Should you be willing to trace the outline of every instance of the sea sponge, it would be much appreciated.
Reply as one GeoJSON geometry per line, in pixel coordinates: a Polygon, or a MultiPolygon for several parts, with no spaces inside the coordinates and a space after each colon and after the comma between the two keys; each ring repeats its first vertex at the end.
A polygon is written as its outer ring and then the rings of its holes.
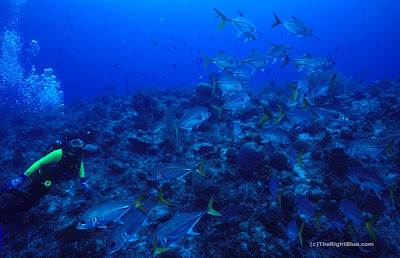
{"type": "Polygon", "coordinates": [[[266,153],[264,148],[263,147],[258,145],[254,142],[250,142],[246,143],[240,148],[237,159],[237,164],[239,172],[243,175],[247,175],[250,171],[256,170],[263,166],[265,163],[265,155],[266,153]]]}

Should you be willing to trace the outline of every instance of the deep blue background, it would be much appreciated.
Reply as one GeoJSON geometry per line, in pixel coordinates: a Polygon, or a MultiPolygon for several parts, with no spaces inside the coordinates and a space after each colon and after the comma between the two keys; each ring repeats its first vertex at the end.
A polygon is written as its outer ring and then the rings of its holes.
{"type": "MultiPolygon", "coordinates": [[[[207,81],[209,72],[218,70],[215,65],[210,65],[207,71],[204,71],[204,63],[199,67],[196,62],[203,52],[209,57],[213,57],[221,50],[245,58],[253,48],[260,51],[267,51],[270,44],[290,44],[295,50],[294,56],[306,53],[334,58],[336,70],[368,82],[388,77],[397,78],[400,72],[399,32],[398,34],[400,2],[395,0],[379,1],[310,1],[296,1],[292,0],[266,1],[249,0],[245,1],[207,1],[167,0],[163,1],[101,0],[70,1],[60,0],[28,0],[22,14],[23,19],[19,27],[27,45],[31,39],[37,40],[42,48],[38,57],[31,57],[29,61],[40,70],[51,67],[61,84],[67,102],[75,98],[88,99],[98,94],[104,94],[106,86],[117,85],[119,93],[124,94],[127,79],[131,88],[190,86],[202,81],[207,81]],[[217,8],[229,18],[238,16],[237,9],[253,21],[261,35],[257,40],[244,43],[244,37],[236,40],[237,31],[231,24],[227,24],[221,31],[216,32],[221,18],[217,18],[213,8],[217,8]],[[305,21],[314,29],[314,37],[307,38],[289,35],[283,26],[269,28],[274,21],[273,12],[283,21],[293,16],[305,21]],[[166,50],[165,46],[174,47],[178,50],[166,50]],[[158,46],[151,44],[151,40],[158,41],[158,46]],[[339,52],[335,52],[336,44],[339,44],[339,52]]],[[[298,78],[302,73],[294,72],[291,65],[280,70],[278,65],[273,65],[270,73],[257,71],[252,80],[252,86],[256,88],[269,80],[284,81],[298,78]]],[[[2,8],[0,22],[4,25],[6,21],[2,8]]]]}

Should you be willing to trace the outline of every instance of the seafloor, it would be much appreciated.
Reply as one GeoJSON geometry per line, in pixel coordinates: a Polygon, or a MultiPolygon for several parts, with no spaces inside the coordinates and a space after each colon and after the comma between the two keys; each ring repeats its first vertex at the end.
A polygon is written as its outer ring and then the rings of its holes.
{"type": "Polygon", "coordinates": [[[394,190],[394,206],[388,189],[381,192],[382,201],[372,191],[363,201],[364,193],[357,184],[350,181],[345,173],[349,168],[362,166],[376,169],[388,187],[399,181],[400,81],[385,80],[365,86],[357,85],[336,91],[324,97],[323,103],[346,109],[357,123],[349,126],[332,126],[329,121],[315,119],[309,126],[290,130],[291,143],[274,146],[265,160],[265,149],[258,132],[263,126],[260,121],[264,114],[262,103],[276,116],[264,126],[273,126],[278,113],[276,103],[286,109],[292,100],[291,89],[285,83],[267,83],[259,92],[249,92],[253,99],[243,108],[233,114],[223,109],[221,120],[212,105],[222,106],[223,102],[220,91],[213,95],[208,87],[140,91],[127,95],[109,95],[97,97],[92,102],[78,101],[66,105],[62,115],[49,117],[16,117],[4,119],[0,125],[0,163],[3,171],[0,175],[0,182],[4,184],[21,174],[36,160],[41,157],[47,146],[65,132],[78,132],[85,142],[84,161],[86,176],[92,188],[91,193],[85,193],[78,178],[61,182],[30,211],[1,219],[3,234],[1,257],[105,257],[105,241],[113,225],[106,229],[76,230],[78,217],[90,207],[112,200],[121,200],[133,203],[141,193],[145,192],[144,202],[155,200],[160,183],[146,180],[146,176],[153,166],[163,163],[184,163],[193,168],[204,159],[205,178],[195,172],[186,176],[184,181],[174,180],[165,183],[165,198],[176,205],[169,207],[157,207],[150,216],[148,224],[140,228],[137,242],[128,243],[113,256],[118,257],[144,257],[147,239],[159,224],[169,219],[177,212],[202,211],[214,193],[214,209],[221,211],[230,204],[238,208],[238,214],[234,210],[223,219],[205,215],[193,229],[200,235],[186,235],[172,248],[158,256],[166,257],[400,257],[400,238],[399,189],[394,190]],[[333,208],[339,213],[338,202],[345,198],[352,199],[367,218],[378,214],[379,218],[373,225],[376,236],[375,242],[361,224],[355,237],[346,226],[341,232],[329,224],[325,216],[320,219],[321,227],[318,231],[314,218],[300,217],[292,197],[298,193],[306,194],[316,212],[324,212],[333,208]],[[385,150],[376,156],[367,158],[353,156],[343,169],[335,169],[335,161],[328,157],[331,149],[344,146],[344,141],[363,137],[372,138],[386,145],[395,137],[394,151],[397,161],[385,150]],[[183,130],[179,130],[179,142],[177,143],[172,123],[176,123],[187,109],[196,106],[206,106],[212,114],[207,121],[189,135],[183,130]],[[294,244],[289,244],[285,229],[288,223],[296,218],[299,227],[304,220],[303,247],[297,238],[294,244]],[[309,242],[374,242],[374,247],[327,247],[311,248],[309,242]],[[272,198],[268,186],[272,176],[278,176],[283,192],[281,209],[276,198],[272,198]],[[227,125],[229,120],[239,121],[244,127],[240,137],[235,137],[227,125]],[[301,159],[302,165],[300,169],[290,149],[305,150],[301,159]]]}

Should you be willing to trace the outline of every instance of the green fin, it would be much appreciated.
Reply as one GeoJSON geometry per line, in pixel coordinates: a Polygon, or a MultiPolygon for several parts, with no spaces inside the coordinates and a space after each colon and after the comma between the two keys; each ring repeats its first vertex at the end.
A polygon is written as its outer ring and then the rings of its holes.
{"type": "Polygon", "coordinates": [[[262,105],[264,110],[264,114],[262,118],[260,119],[262,123],[263,126],[266,122],[268,122],[272,117],[272,116],[269,111],[265,105],[262,105]]]}
{"type": "Polygon", "coordinates": [[[373,239],[375,241],[376,241],[376,237],[374,231],[372,227],[373,223],[375,223],[379,217],[379,215],[376,215],[374,216],[365,223],[367,227],[369,233],[373,239]]]}
{"type": "Polygon", "coordinates": [[[303,222],[299,230],[298,235],[300,242],[301,246],[303,246],[302,232],[304,228],[304,224],[306,223],[303,222]]]}
{"type": "Polygon", "coordinates": [[[179,139],[178,136],[178,132],[179,128],[173,123],[172,124],[173,126],[175,131],[177,143],[177,145],[179,141],[177,140],[179,139]]]}
{"type": "Polygon", "coordinates": [[[286,84],[292,89],[293,93],[293,101],[295,102],[297,100],[298,94],[297,88],[292,84],[288,83],[286,84]]]}
{"type": "Polygon", "coordinates": [[[217,30],[218,30],[218,31],[222,29],[226,23],[228,19],[224,16],[221,12],[214,8],[214,11],[219,15],[222,20],[217,30]]]}
{"type": "Polygon", "coordinates": [[[206,56],[205,55],[204,53],[202,54],[206,61],[205,68],[204,70],[206,70],[211,60],[206,56]]]}
{"type": "Polygon", "coordinates": [[[221,108],[217,106],[212,105],[212,107],[218,111],[218,118],[221,119],[221,116],[222,108],[221,108]]]}
{"type": "Polygon", "coordinates": [[[397,183],[396,183],[392,185],[389,190],[390,190],[390,193],[393,206],[395,206],[394,197],[393,195],[394,191],[395,187],[396,189],[397,183]]]}
{"type": "Polygon", "coordinates": [[[295,64],[294,71],[296,71],[296,69],[300,66],[297,64],[295,64]]]}
{"type": "Polygon", "coordinates": [[[330,86],[333,88],[335,88],[334,82],[336,78],[337,74],[336,72],[335,72],[332,79],[331,78],[330,86]]]}
{"type": "Polygon", "coordinates": [[[215,92],[216,82],[216,81],[212,73],[211,75],[213,82],[212,94],[213,96],[215,92]]]}
{"type": "Polygon", "coordinates": [[[205,161],[205,159],[203,159],[200,164],[196,167],[196,171],[204,177],[206,177],[206,175],[202,168],[203,165],[205,161]]]}
{"type": "Polygon", "coordinates": [[[316,217],[316,221],[318,230],[320,230],[320,217],[324,214],[320,212],[318,213],[317,213],[315,217],[316,217]]]}
{"type": "Polygon", "coordinates": [[[298,155],[296,161],[297,159],[298,166],[299,164],[300,169],[302,169],[301,157],[304,151],[304,149],[300,151],[298,155]]]}
{"type": "Polygon", "coordinates": [[[395,138],[393,138],[391,142],[388,144],[387,149],[392,156],[395,161],[396,161],[395,155],[394,155],[392,147],[393,147],[395,140],[395,138]]]}
{"type": "Polygon", "coordinates": [[[353,223],[351,220],[348,224],[348,227],[351,232],[353,235],[354,236],[356,237],[357,235],[353,227],[353,223]]]}
{"type": "Polygon", "coordinates": [[[281,208],[281,204],[282,196],[284,192],[284,190],[281,190],[278,195],[279,207],[280,208],[281,208]]]}
{"type": "Polygon", "coordinates": [[[212,208],[213,201],[214,195],[213,195],[210,200],[207,207],[207,213],[214,216],[222,216],[222,214],[212,208]]]}
{"type": "Polygon", "coordinates": [[[239,68],[240,70],[243,63],[243,61],[242,61],[238,58],[237,57],[239,65],[239,68]]]}
{"type": "Polygon", "coordinates": [[[288,64],[290,60],[288,57],[285,57],[285,59],[283,63],[280,67],[281,68],[282,68],[288,64]]]}
{"type": "Polygon", "coordinates": [[[170,247],[159,248],[157,247],[158,239],[157,241],[157,236],[156,234],[154,239],[152,252],[153,256],[155,254],[159,254],[164,252],[168,250],[169,248],[170,247]]]}
{"type": "Polygon", "coordinates": [[[134,205],[139,209],[145,213],[145,214],[149,214],[148,213],[141,204],[142,200],[144,196],[144,191],[139,198],[137,200],[134,205]]]}
{"type": "Polygon", "coordinates": [[[310,106],[309,102],[307,101],[305,97],[303,97],[303,101],[304,105],[300,108],[303,109],[305,109],[310,106]]]}
{"type": "Polygon", "coordinates": [[[275,124],[277,124],[284,118],[285,114],[282,108],[279,104],[277,104],[280,114],[278,118],[276,119],[275,124]]]}
{"type": "Polygon", "coordinates": [[[166,206],[171,206],[174,205],[170,202],[164,199],[163,195],[164,193],[164,186],[162,186],[158,194],[157,201],[161,204],[168,205],[166,206]]]}

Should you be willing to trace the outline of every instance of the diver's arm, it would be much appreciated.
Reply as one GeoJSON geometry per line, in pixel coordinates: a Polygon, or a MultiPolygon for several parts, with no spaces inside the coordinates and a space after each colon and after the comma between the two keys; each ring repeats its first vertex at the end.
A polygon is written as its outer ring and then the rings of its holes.
{"type": "Polygon", "coordinates": [[[84,179],[85,175],[84,170],[84,166],[82,161],[80,164],[79,174],[79,178],[82,179],[84,179]]]}
{"type": "Polygon", "coordinates": [[[83,176],[85,176],[84,171],[84,166],[82,161],[80,164],[79,175],[81,182],[82,187],[88,192],[90,191],[90,187],[88,183],[87,182],[86,178],[83,176]]]}
{"type": "Polygon", "coordinates": [[[62,158],[62,149],[58,149],[49,153],[49,154],[35,162],[35,163],[28,168],[28,169],[24,174],[28,177],[30,176],[37,171],[42,167],[46,165],[59,162],[62,158]]]}

